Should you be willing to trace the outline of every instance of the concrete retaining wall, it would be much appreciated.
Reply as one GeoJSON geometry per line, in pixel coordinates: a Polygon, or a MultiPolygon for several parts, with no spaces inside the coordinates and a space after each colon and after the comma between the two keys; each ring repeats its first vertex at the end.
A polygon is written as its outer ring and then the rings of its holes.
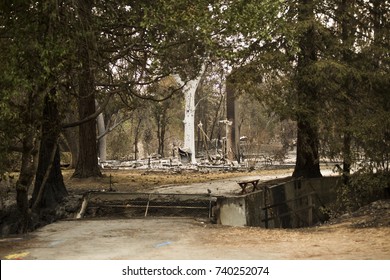
{"type": "Polygon", "coordinates": [[[247,215],[248,217],[245,200],[245,196],[238,196],[236,197],[217,197],[217,207],[218,211],[216,212],[218,224],[228,225],[241,226],[247,226],[247,215]]]}
{"type": "Polygon", "coordinates": [[[324,215],[320,208],[325,207],[336,199],[336,191],[341,181],[339,177],[326,177],[315,179],[307,179],[297,180],[273,186],[266,186],[261,190],[244,195],[229,197],[218,197],[217,202],[217,222],[224,225],[239,226],[251,226],[273,228],[293,228],[309,226],[325,219],[324,215]]]}

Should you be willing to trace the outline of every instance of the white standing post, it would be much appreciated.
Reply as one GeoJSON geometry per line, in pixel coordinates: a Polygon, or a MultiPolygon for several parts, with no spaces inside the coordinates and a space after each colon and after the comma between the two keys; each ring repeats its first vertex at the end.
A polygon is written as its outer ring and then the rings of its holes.
{"type": "Polygon", "coordinates": [[[189,151],[191,154],[191,163],[196,165],[195,150],[195,108],[196,110],[195,101],[195,94],[206,67],[203,63],[201,70],[198,75],[195,79],[189,81],[185,84],[182,80],[178,75],[174,75],[175,79],[180,85],[180,86],[184,86],[183,90],[185,95],[185,107],[184,128],[184,149],[189,151]]]}

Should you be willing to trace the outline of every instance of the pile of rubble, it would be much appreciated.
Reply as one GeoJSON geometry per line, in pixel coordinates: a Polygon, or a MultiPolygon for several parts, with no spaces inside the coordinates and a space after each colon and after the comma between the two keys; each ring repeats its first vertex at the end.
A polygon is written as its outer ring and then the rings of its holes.
{"type": "Polygon", "coordinates": [[[155,159],[150,158],[148,159],[144,159],[129,161],[111,160],[103,161],[99,162],[100,167],[104,170],[130,170],[134,169],[143,170],[171,170],[175,171],[186,170],[246,170],[250,169],[247,162],[240,164],[236,161],[231,162],[225,161],[217,161],[211,162],[207,160],[201,160],[196,164],[183,164],[180,160],[176,158],[171,159],[153,158],[155,159]]]}

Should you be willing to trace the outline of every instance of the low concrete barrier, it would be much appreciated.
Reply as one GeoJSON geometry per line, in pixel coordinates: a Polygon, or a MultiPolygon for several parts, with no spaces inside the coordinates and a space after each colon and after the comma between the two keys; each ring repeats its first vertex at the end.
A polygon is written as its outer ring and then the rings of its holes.
{"type": "Polygon", "coordinates": [[[263,184],[260,190],[238,196],[218,197],[215,214],[217,222],[224,225],[239,226],[251,226],[269,228],[294,228],[308,226],[324,221],[326,217],[320,209],[335,201],[337,188],[341,183],[340,177],[325,177],[313,179],[301,179],[270,186],[263,184]]]}

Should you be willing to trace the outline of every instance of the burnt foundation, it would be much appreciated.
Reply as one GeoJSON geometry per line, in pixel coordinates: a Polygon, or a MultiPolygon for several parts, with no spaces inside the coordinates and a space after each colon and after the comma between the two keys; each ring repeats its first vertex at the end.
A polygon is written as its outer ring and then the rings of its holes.
{"type": "Polygon", "coordinates": [[[138,218],[143,217],[175,217],[173,216],[204,218],[218,224],[234,226],[248,226],[268,228],[295,228],[311,226],[325,221],[327,217],[323,210],[336,200],[337,195],[336,191],[342,182],[340,177],[323,177],[325,178],[295,180],[275,185],[268,185],[264,183],[256,190],[240,195],[214,196],[210,194],[144,193],[100,192],[89,192],[85,194],[83,202],[77,218],[108,217],[138,218]]]}

